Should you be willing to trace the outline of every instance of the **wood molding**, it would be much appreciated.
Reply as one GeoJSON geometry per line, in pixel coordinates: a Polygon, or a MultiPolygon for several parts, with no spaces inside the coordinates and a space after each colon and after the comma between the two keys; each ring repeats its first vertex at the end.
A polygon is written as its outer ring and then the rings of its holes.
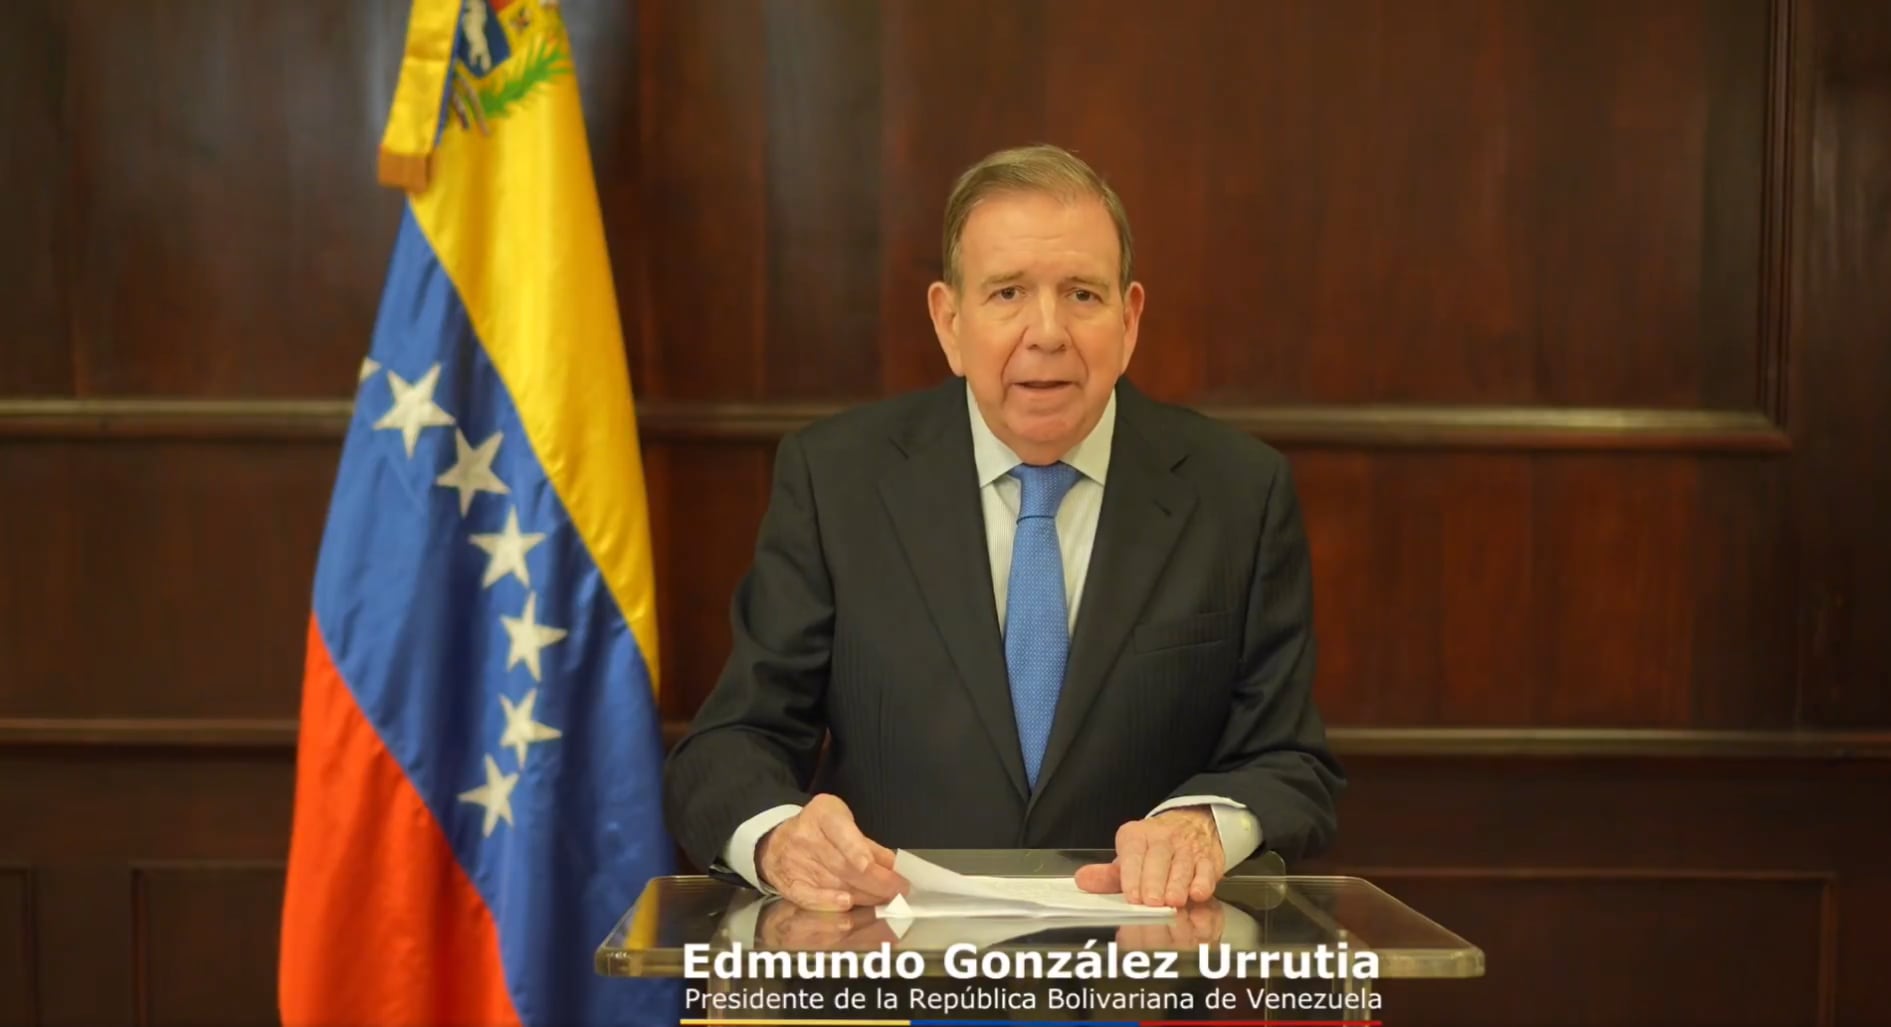
{"type": "MultiPolygon", "coordinates": [[[[1300,448],[1420,449],[1522,451],[1603,451],[1778,454],[1791,450],[1790,436],[1762,411],[1421,405],[1311,405],[1201,406],[1201,412],[1277,445],[1300,448]]],[[[0,439],[123,439],[263,441],[331,441],[341,438],[353,410],[348,400],[0,399],[0,439]]],[[[646,442],[770,442],[846,407],[841,403],[679,401],[647,398],[637,404],[640,429],[646,442]]]]}
{"type": "Polygon", "coordinates": [[[24,966],[20,967],[26,984],[25,1007],[26,1023],[40,1023],[42,1014],[40,991],[41,960],[36,870],[34,864],[18,862],[0,862],[0,879],[12,878],[19,881],[22,897],[19,913],[21,920],[16,924],[8,923],[4,917],[0,917],[0,929],[17,930],[21,943],[24,966]]]}
{"type": "Polygon", "coordinates": [[[332,441],[341,439],[352,412],[352,401],[336,399],[0,399],[0,438],[86,440],[118,439],[208,441],[332,441]]]}
{"type": "Polygon", "coordinates": [[[133,1005],[138,1025],[148,1025],[158,1021],[152,1010],[153,974],[151,970],[152,936],[150,905],[152,876],[186,873],[261,873],[274,880],[281,880],[287,872],[287,859],[268,860],[219,858],[135,859],[128,863],[130,892],[131,974],[133,1005]]]}
{"type": "Polygon", "coordinates": [[[1403,757],[1607,758],[1796,759],[1835,761],[1875,761],[1891,759],[1891,731],[1742,731],[1679,729],[1361,727],[1330,730],[1335,750],[1343,757],[1403,757]]]}
{"type": "Polygon", "coordinates": [[[143,748],[209,750],[292,750],[296,743],[297,721],[290,719],[168,718],[0,718],[0,748],[143,748]]]}
{"type": "Polygon", "coordinates": [[[1827,889],[1836,887],[1839,879],[1836,871],[1787,868],[1723,869],[1702,867],[1568,866],[1531,866],[1471,865],[1433,866],[1348,864],[1342,873],[1375,881],[1382,879],[1580,882],[1734,882],[1799,884],[1827,889]]]}
{"type": "MultiPolygon", "coordinates": [[[[1329,731],[1335,749],[1342,758],[1631,758],[1853,761],[1891,761],[1891,731],[1737,731],[1573,728],[1340,728],[1329,731]]],[[[0,718],[0,748],[149,748],[199,750],[294,750],[297,728],[294,719],[0,718]]],[[[661,726],[665,747],[673,745],[687,726],[681,720],[668,720],[661,726]]]]}
{"type": "Polygon", "coordinates": [[[1768,30],[1760,245],[1761,263],[1758,287],[1758,406],[1782,432],[1790,427],[1789,401],[1791,320],[1790,311],[1793,233],[1793,171],[1798,159],[1796,129],[1799,118],[1795,106],[1801,93],[1796,87],[1795,14],[1796,0],[1772,0],[1768,30]]]}

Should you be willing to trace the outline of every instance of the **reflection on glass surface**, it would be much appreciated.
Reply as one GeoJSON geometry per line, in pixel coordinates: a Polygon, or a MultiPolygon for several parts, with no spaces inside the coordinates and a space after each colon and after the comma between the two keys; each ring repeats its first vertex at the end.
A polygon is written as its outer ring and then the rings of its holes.
{"type": "MultiPolygon", "coordinates": [[[[1482,951],[1367,881],[1349,877],[1231,876],[1223,881],[1214,899],[1188,907],[1166,921],[1045,918],[944,918],[897,922],[879,920],[869,908],[841,914],[809,911],[743,887],[704,877],[675,877],[655,879],[597,952],[597,971],[613,976],[676,977],[684,973],[685,946],[702,945],[712,952],[734,948],[781,951],[874,951],[882,947],[921,954],[929,976],[943,973],[942,956],[950,945],[968,942],[985,949],[1057,952],[1115,943],[1117,949],[1177,953],[1174,968],[1184,976],[1199,976],[1201,945],[1226,945],[1232,952],[1293,953],[1345,945],[1350,952],[1373,952],[1380,977],[1471,977],[1483,973],[1482,951]]],[[[1015,877],[1069,874],[1091,854],[1021,852],[960,861],[952,868],[975,873],[1007,873],[1007,867],[1024,870],[1015,877]]]]}

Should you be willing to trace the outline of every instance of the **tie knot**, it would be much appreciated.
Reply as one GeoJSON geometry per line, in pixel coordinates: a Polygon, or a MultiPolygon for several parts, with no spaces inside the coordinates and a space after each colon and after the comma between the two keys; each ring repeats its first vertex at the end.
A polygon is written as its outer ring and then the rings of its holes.
{"type": "Polygon", "coordinates": [[[1078,480],[1079,472],[1070,464],[1059,462],[1049,466],[1017,465],[1009,473],[1021,483],[1020,520],[1031,517],[1054,517],[1065,496],[1078,480]]]}

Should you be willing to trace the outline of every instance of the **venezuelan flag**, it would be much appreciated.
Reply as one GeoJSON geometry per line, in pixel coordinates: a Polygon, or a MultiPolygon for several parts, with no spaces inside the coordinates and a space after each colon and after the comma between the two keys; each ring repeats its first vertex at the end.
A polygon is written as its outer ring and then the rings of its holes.
{"type": "Polygon", "coordinates": [[[595,976],[592,953],[650,876],[671,872],[672,843],[661,825],[653,573],[638,439],[614,293],[566,32],[554,0],[415,0],[380,173],[409,191],[337,475],[312,593],[279,981],[280,1011],[285,1024],[580,1024],[675,1021],[674,992],[595,976]]]}

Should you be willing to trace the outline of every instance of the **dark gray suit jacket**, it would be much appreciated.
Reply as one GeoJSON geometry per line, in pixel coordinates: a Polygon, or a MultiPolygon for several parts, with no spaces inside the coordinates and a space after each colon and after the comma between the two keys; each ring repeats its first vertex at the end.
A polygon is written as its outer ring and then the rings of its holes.
{"type": "Polygon", "coordinates": [[[1308,548],[1287,464],[1275,450],[1214,420],[1152,400],[1121,382],[1110,467],[1063,689],[1036,791],[1027,788],[994,600],[963,382],[955,377],[939,387],[850,410],[783,439],[754,560],[732,603],[733,648],[720,681],[666,764],[668,825],[694,861],[708,868],[742,821],[770,807],[830,791],[849,804],[866,836],[894,848],[1114,847],[1115,830],[1171,796],[1212,793],[1242,802],[1259,818],[1264,846],[1291,861],[1323,850],[1335,832],[1335,801],[1344,783],[1310,694],[1315,665],[1308,548]]]}

